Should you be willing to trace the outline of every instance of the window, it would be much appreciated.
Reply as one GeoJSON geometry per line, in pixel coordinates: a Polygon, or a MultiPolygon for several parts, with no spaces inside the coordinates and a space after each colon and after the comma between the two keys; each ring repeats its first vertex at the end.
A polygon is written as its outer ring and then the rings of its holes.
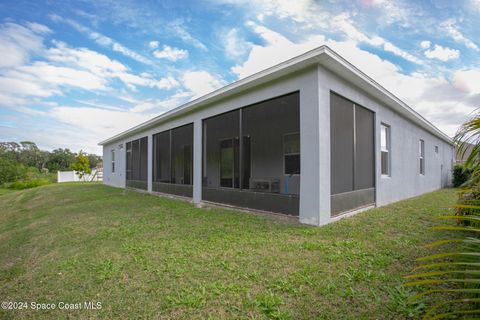
{"type": "Polygon", "coordinates": [[[390,176],[390,129],[389,125],[381,124],[381,174],[386,176],[390,176]]]}
{"type": "Polygon", "coordinates": [[[425,175],[425,144],[423,140],[419,140],[419,150],[420,168],[420,174],[425,175]]]}
{"type": "Polygon", "coordinates": [[[439,147],[437,146],[435,146],[435,152],[437,155],[439,151],[439,147]]]}
{"type": "Polygon", "coordinates": [[[114,173],[115,173],[115,150],[111,150],[111,172],[114,173]]]}
{"type": "Polygon", "coordinates": [[[292,133],[284,135],[284,174],[289,175],[300,174],[300,133],[292,133]]]}

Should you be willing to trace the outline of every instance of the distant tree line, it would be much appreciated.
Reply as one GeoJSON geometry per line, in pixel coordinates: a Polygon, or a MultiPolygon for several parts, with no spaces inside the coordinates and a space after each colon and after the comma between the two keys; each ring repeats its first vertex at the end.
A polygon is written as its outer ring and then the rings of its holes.
{"type": "MultiPolygon", "coordinates": [[[[0,185],[6,183],[20,180],[24,180],[41,175],[45,176],[60,171],[71,170],[79,154],[73,152],[67,148],[63,149],[59,148],[52,151],[41,150],[34,142],[24,141],[19,143],[13,142],[0,142],[0,185]]],[[[103,161],[99,155],[82,153],[87,158],[90,168],[94,168],[103,161]]]]}

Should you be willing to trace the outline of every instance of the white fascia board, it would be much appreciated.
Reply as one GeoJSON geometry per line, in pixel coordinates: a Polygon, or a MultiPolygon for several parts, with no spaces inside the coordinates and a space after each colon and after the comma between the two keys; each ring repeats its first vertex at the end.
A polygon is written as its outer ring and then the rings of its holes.
{"type": "Polygon", "coordinates": [[[180,116],[191,111],[252,88],[259,85],[264,84],[294,72],[316,64],[320,64],[330,70],[357,86],[382,102],[387,106],[398,112],[415,123],[447,142],[453,144],[452,140],[445,134],[402,101],[335,52],[326,46],[322,46],[290,59],[221,88],[162,114],[99,143],[99,145],[104,145],[165,122],[174,117],[180,116]]]}
{"type": "Polygon", "coordinates": [[[320,64],[334,73],[340,76],[349,82],[355,85],[375,98],[383,103],[388,107],[397,112],[411,121],[448,143],[453,145],[452,139],[417,112],[397,97],[382,86],[332,50],[327,48],[324,55],[319,60],[320,64]]]}

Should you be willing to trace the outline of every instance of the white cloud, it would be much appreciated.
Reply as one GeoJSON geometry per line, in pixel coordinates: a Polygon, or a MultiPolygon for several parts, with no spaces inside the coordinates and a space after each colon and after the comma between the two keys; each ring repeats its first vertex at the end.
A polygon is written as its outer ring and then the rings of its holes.
{"type": "Polygon", "coordinates": [[[162,50],[155,50],[153,53],[156,58],[162,59],[166,59],[171,61],[175,61],[187,58],[188,56],[188,51],[183,49],[173,48],[167,45],[164,45],[162,50]]]}
{"type": "MultiPolygon", "coordinates": [[[[3,48],[14,47],[18,51],[19,61],[10,61],[7,67],[0,69],[0,104],[7,107],[22,108],[27,104],[26,97],[44,98],[59,95],[63,95],[71,89],[77,89],[96,92],[104,92],[111,89],[110,85],[113,79],[118,79],[133,91],[138,86],[168,90],[180,86],[177,80],[171,76],[158,79],[146,73],[138,75],[131,73],[125,65],[102,54],[85,48],[70,48],[65,43],[53,40],[50,48],[43,48],[43,38],[30,29],[11,23],[0,28],[0,37],[3,41],[3,48]],[[44,61],[37,61],[29,63],[29,53],[33,50],[38,53],[42,54],[44,61]],[[21,39],[28,45],[23,47],[17,44],[21,39]]],[[[49,32],[40,26],[31,24],[32,27],[44,33],[49,32]]]]}
{"type": "Polygon", "coordinates": [[[122,44],[98,32],[94,31],[87,27],[80,24],[73,20],[68,18],[64,18],[53,13],[50,17],[52,21],[57,22],[61,22],[69,25],[78,31],[86,35],[93,40],[102,46],[111,48],[112,51],[118,52],[130,58],[142,63],[146,64],[150,64],[152,63],[149,59],[134,51],[126,47],[122,44]]]}
{"type": "Polygon", "coordinates": [[[454,73],[453,79],[455,87],[460,90],[471,95],[480,94],[480,69],[475,70],[461,70],[454,73]]]}
{"type": "Polygon", "coordinates": [[[167,76],[155,82],[155,86],[161,89],[171,89],[179,86],[180,85],[178,81],[174,78],[171,76],[167,76]]]}
{"type": "Polygon", "coordinates": [[[112,46],[112,50],[120,53],[137,61],[146,64],[151,64],[151,61],[147,58],[126,47],[119,43],[112,40],[114,42],[111,42],[112,46]]]}
{"type": "Polygon", "coordinates": [[[353,40],[359,42],[364,42],[374,46],[381,47],[387,52],[393,53],[393,54],[413,63],[418,64],[422,64],[421,60],[406,51],[399,48],[390,42],[379,36],[370,37],[366,35],[356,28],[350,18],[350,13],[344,12],[339,14],[332,19],[332,27],[333,27],[341,31],[346,35],[348,39],[353,40]]]}
{"type": "Polygon", "coordinates": [[[403,27],[409,27],[413,18],[417,18],[421,14],[417,8],[412,8],[413,4],[405,1],[374,0],[365,0],[362,2],[368,6],[373,6],[381,9],[381,12],[376,18],[379,24],[385,24],[390,25],[394,24],[399,25],[403,27]]]}
{"type": "Polygon", "coordinates": [[[245,40],[241,35],[239,29],[234,28],[221,35],[227,57],[233,59],[237,59],[245,55],[252,47],[252,43],[245,40]]]}
{"type": "MultiPolygon", "coordinates": [[[[98,141],[105,139],[125,130],[125,128],[129,128],[139,124],[182,104],[187,99],[191,97],[191,92],[178,92],[165,99],[155,99],[139,100],[123,97],[134,105],[131,108],[123,109],[90,101],[82,101],[81,103],[91,107],[60,106],[52,107],[42,115],[55,119],[61,125],[48,129],[55,131],[50,135],[57,136],[62,129],[66,131],[61,137],[57,137],[51,144],[55,147],[66,145],[75,149],[73,150],[82,149],[92,152],[99,152],[101,149],[97,145],[98,141]],[[68,139],[62,139],[68,136],[68,139]]],[[[50,143],[50,138],[41,136],[36,140],[35,135],[30,138],[43,143],[50,143]]]]}
{"type": "Polygon", "coordinates": [[[207,71],[188,71],[183,74],[182,78],[182,82],[183,86],[191,92],[193,98],[196,98],[211,92],[225,85],[225,81],[219,77],[210,73],[207,71]]]}
{"type": "Polygon", "coordinates": [[[221,3],[232,4],[249,8],[255,11],[257,19],[261,21],[264,21],[266,17],[273,17],[286,20],[290,19],[298,23],[302,23],[303,27],[325,26],[326,16],[317,1],[311,0],[299,0],[295,1],[287,0],[220,0],[221,3]]]}
{"type": "Polygon", "coordinates": [[[421,40],[420,46],[422,49],[426,49],[430,48],[431,44],[431,42],[426,40],[422,41],[421,40]]]}
{"type": "Polygon", "coordinates": [[[451,49],[447,47],[443,47],[439,45],[435,44],[434,49],[427,50],[424,52],[425,56],[430,59],[437,59],[445,62],[446,61],[453,59],[458,59],[460,56],[460,51],[455,49],[451,49]]]}
{"type": "Polygon", "coordinates": [[[158,113],[167,111],[178,106],[192,95],[188,92],[179,92],[163,100],[159,100],[157,99],[149,101],[150,100],[138,102],[134,107],[129,110],[132,112],[144,112],[148,111],[150,112],[153,110],[158,113]]]}
{"type": "Polygon", "coordinates": [[[157,49],[159,46],[159,42],[157,41],[150,41],[149,43],[149,47],[152,49],[157,49]]]}
{"type": "Polygon", "coordinates": [[[242,78],[290,58],[320,45],[326,44],[379,83],[443,129],[452,136],[459,124],[466,119],[466,115],[474,109],[476,105],[469,100],[480,91],[480,70],[476,73],[458,73],[455,78],[455,85],[451,84],[449,79],[441,76],[433,76],[417,72],[405,75],[400,68],[391,62],[358,47],[359,42],[353,39],[342,41],[329,40],[317,35],[312,35],[297,43],[292,42],[283,36],[263,26],[253,25],[253,30],[266,41],[266,45],[254,45],[246,61],[234,67],[232,71],[242,78]]]}
{"type": "Polygon", "coordinates": [[[453,40],[466,46],[467,47],[476,51],[480,51],[479,47],[471,40],[461,33],[458,28],[456,24],[456,20],[453,18],[449,19],[448,19],[442,23],[441,24],[441,28],[446,31],[446,32],[453,40]]]}
{"type": "Polygon", "coordinates": [[[65,43],[58,41],[53,41],[54,46],[45,51],[45,57],[50,61],[67,65],[78,68],[79,67],[87,70],[95,74],[104,76],[109,72],[126,72],[128,68],[121,63],[97,52],[84,48],[70,48],[65,43]]]}
{"type": "Polygon", "coordinates": [[[29,29],[38,34],[48,34],[52,33],[52,30],[46,26],[35,22],[27,22],[26,25],[29,29]]]}
{"type": "Polygon", "coordinates": [[[7,73],[7,75],[12,74],[18,79],[30,80],[41,85],[55,89],[61,86],[66,86],[78,88],[86,90],[102,90],[106,89],[106,79],[87,71],[79,70],[71,68],[55,66],[44,62],[37,61],[30,65],[19,67],[15,71],[7,73]]]}
{"type": "Polygon", "coordinates": [[[43,48],[43,36],[37,32],[43,27],[48,28],[39,24],[35,24],[36,31],[14,23],[8,22],[0,25],[0,49],[1,55],[0,64],[0,68],[12,67],[24,64],[29,58],[31,54],[41,51],[43,48]]]}
{"type": "Polygon", "coordinates": [[[296,1],[284,0],[278,0],[274,1],[268,0],[266,1],[257,1],[263,8],[262,14],[269,16],[275,16],[281,19],[290,18],[298,22],[309,22],[312,20],[309,19],[314,12],[319,8],[315,1],[311,0],[300,0],[296,1]]]}
{"type": "Polygon", "coordinates": [[[470,0],[471,6],[472,6],[474,10],[476,10],[480,11],[480,0],[470,0]]]}
{"type": "Polygon", "coordinates": [[[397,47],[391,43],[389,42],[384,42],[383,45],[383,49],[388,52],[390,52],[397,56],[401,57],[406,60],[412,62],[416,64],[422,64],[423,62],[419,59],[411,54],[397,47]]]}
{"type": "Polygon", "coordinates": [[[204,51],[208,51],[208,48],[199,40],[195,38],[187,31],[185,26],[182,20],[177,19],[169,24],[168,27],[170,29],[175,33],[185,42],[191,44],[197,48],[204,51]]]}
{"type": "Polygon", "coordinates": [[[59,106],[50,109],[47,115],[61,123],[68,125],[68,130],[71,141],[68,144],[78,143],[92,147],[96,145],[100,139],[106,138],[122,131],[128,128],[139,124],[151,118],[154,114],[146,113],[141,113],[131,112],[127,110],[121,111],[109,110],[101,108],[86,107],[59,106]]]}
{"type": "Polygon", "coordinates": [[[244,78],[255,73],[298,55],[302,53],[315,48],[325,43],[325,38],[322,36],[314,36],[302,43],[296,44],[288,40],[286,37],[267,28],[249,21],[249,26],[260,36],[264,39],[267,44],[265,46],[254,44],[247,58],[242,64],[238,64],[231,68],[231,71],[236,74],[239,78],[244,78]]]}
{"type": "MultiPolygon", "coordinates": [[[[15,108],[15,107],[26,104],[26,100],[17,96],[14,96],[0,92],[0,106],[7,107],[15,108]]],[[[2,81],[1,78],[0,81],[2,81]]]]}

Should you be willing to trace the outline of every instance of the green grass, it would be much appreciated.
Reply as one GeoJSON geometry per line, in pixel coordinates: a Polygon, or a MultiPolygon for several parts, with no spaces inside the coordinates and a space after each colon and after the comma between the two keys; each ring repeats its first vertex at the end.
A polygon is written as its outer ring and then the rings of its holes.
{"type": "Polygon", "coordinates": [[[1,187],[0,188],[0,196],[1,196],[8,193],[15,192],[15,190],[5,188],[1,187]]]}
{"type": "Polygon", "coordinates": [[[45,303],[99,301],[103,304],[101,310],[0,311],[0,318],[13,319],[87,318],[244,319],[399,319],[419,316],[423,303],[411,305],[406,301],[414,292],[402,286],[402,276],[411,272],[415,264],[414,259],[428,252],[420,246],[440,236],[428,227],[436,223],[435,217],[445,212],[456,200],[455,190],[443,190],[381,208],[368,211],[321,228],[301,225],[293,219],[236,212],[225,209],[198,209],[189,203],[108,187],[98,184],[67,183],[46,186],[0,195],[0,300],[45,303]]]}

